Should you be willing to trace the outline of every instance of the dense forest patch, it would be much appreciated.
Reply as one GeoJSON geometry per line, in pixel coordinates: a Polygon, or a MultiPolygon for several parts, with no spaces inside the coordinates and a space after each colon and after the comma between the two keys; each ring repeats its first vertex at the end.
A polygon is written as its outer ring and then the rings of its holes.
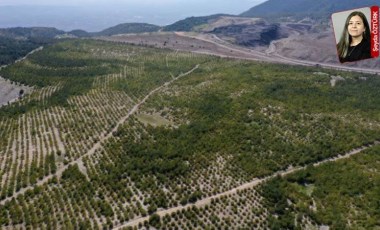
{"type": "Polygon", "coordinates": [[[374,229],[380,227],[379,199],[380,189],[379,185],[380,179],[379,173],[380,148],[377,146],[349,159],[329,163],[316,167],[311,167],[283,178],[277,178],[270,181],[261,188],[262,194],[268,207],[272,207],[269,210],[272,215],[278,216],[269,220],[272,229],[295,228],[298,223],[298,227],[305,228],[305,219],[310,219],[310,222],[319,225],[326,225],[333,229],[374,229]],[[312,191],[306,191],[312,187],[312,191]],[[298,222],[293,222],[295,218],[298,222]]]}

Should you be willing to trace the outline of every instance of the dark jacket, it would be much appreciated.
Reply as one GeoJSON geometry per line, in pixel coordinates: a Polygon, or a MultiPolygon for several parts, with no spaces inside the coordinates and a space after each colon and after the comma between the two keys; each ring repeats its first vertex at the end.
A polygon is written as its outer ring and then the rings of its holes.
{"type": "Polygon", "coordinates": [[[341,63],[342,62],[349,62],[356,61],[364,59],[371,58],[371,46],[370,42],[366,39],[363,39],[358,45],[354,46],[350,46],[348,50],[347,55],[345,58],[339,57],[341,63]]]}

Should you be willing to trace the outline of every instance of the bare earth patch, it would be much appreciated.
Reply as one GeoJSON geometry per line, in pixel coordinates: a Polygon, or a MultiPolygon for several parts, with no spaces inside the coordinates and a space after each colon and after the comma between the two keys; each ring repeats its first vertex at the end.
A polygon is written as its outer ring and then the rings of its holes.
{"type": "Polygon", "coordinates": [[[171,33],[167,32],[136,34],[124,34],[107,37],[99,37],[95,39],[101,40],[118,42],[122,42],[130,44],[185,51],[237,59],[253,60],[266,62],[308,66],[318,66],[331,69],[336,69],[348,71],[356,71],[366,73],[378,73],[380,68],[380,58],[350,63],[339,63],[336,53],[336,47],[334,43],[333,32],[329,31],[318,33],[305,33],[295,31],[287,38],[272,41],[269,46],[258,46],[253,48],[245,47],[233,44],[228,39],[222,38],[210,33],[180,32],[171,33]]]}
{"type": "Polygon", "coordinates": [[[324,32],[318,33],[310,33],[298,35],[291,36],[291,37],[274,41],[272,43],[268,50],[272,54],[274,50],[274,52],[282,56],[295,59],[311,61],[315,62],[322,63],[336,64],[344,66],[366,68],[380,69],[380,58],[373,59],[369,59],[356,62],[340,64],[338,59],[334,35],[333,31],[329,30],[324,32]]]}
{"type": "Polygon", "coordinates": [[[32,88],[25,86],[21,86],[14,84],[13,84],[8,80],[1,77],[0,78],[0,107],[1,107],[8,104],[8,102],[11,103],[15,101],[19,98],[20,92],[22,89],[24,92],[24,94],[27,94],[31,92],[32,90],[32,88]]]}

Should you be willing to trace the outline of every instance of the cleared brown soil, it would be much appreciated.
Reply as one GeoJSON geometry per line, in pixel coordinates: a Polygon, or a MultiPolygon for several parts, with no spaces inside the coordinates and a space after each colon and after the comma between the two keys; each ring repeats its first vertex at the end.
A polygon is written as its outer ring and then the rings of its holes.
{"type": "MultiPolygon", "coordinates": [[[[376,69],[380,70],[380,59],[370,59],[349,63],[340,64],[337,55],[335,40],[334,35],[332,30],[330,30],[325,32],[290,36],[289,38],[282,39],[272,42],[271,46],[275,46],[275,52],[279,55],[294,59],[306,60],[314,62],[331,64],[335,64],[348,67],[356,67],[363,68],[376,69]]],[[[269,47],[272,49],[274,47],[269,47]]]]}
{"type": "Polygon", "coordinates": [[[260,60],[261,56],[255,55],[253,50],[252,52],[253,54],[243,52],[240,50],[234,50],[233,47],[229,48],[211,42],[205,39],[198,37],[192,37],[191,34],[186,36],[180,33],[147,33],[143,34],[133,34],[119,35],[108,37],[100,37],[96,39],[118,42],[123,42],[131,44],[156,47],[159,48],[165,48],[177,50],[185,51],[208,54],[220,56],[224,57],[241,58],[245,58],[249,59],[260,60]]]}
{"type": "Polygon", "coordinates": [[[176,32],[177,33],[162,33],[131,34],[106,37],[100,37],[95,39],[139,45],[193,52],[231,58],[251,60],[295,65],[312,66],[319,66],[325,68],[370,73],[380,74],[380,63],[379,59],[368,60],[351,63],[340,64],[337,59],[335,45],[333,44],[334,40],[328,32],[319,34],[294,33],[288,38],[273,41],[269,47],[264,47],[248,48],[232,44],[224,40],[213,34],[176,32]],[[305,40],[311,44],[305,43],[305,40]]]}

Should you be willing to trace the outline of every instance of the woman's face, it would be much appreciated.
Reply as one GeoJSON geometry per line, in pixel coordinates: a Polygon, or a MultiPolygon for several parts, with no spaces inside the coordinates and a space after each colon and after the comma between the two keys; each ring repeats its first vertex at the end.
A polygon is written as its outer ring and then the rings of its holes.
{"type": "Polygon", "coordinates": [[[361,17],[356,15],[356,16],[351,17],[350,21],[349,19],[348,30],[349,34],[353,37],[358,37],[363,36],[363,34],[365,31],[365,29],[363,21],[361,17]]]}

